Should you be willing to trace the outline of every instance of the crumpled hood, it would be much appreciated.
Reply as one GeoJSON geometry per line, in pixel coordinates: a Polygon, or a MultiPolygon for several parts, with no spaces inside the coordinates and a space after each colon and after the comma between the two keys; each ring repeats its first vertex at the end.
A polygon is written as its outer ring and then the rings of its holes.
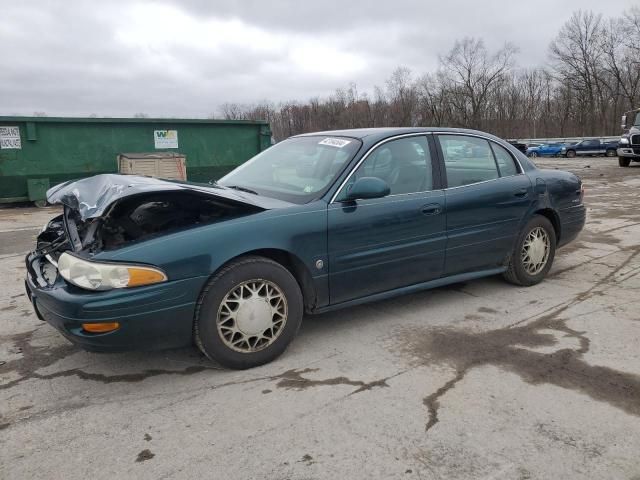
{"type": "Polygon", "coordinates": [[[254,195],[216,185],[207,186],[196,184],[163,180],[155,178],[129,175],[109,174],[103,174],[75,181],[70,181],[54,186],[47,191],[47,201],[52,204],[62,204],[78,212],[82,220],[99,217],[116,201],[128,197],[147,193],[172,192],[183,190],[195,191],[201,194],[225,199],[236,203],[249,205],[267,210],[271,209],[289,207],[290,203],[272,198],[254,195]]]}

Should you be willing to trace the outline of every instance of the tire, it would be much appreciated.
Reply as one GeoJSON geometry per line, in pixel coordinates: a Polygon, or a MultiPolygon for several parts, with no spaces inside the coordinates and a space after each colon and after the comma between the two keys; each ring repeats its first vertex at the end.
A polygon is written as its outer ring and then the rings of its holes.
{"type": "Polygon", "coordinates": [[[530,158],[536,158],[538,157],[538,153],[536,152],[530,152],[529,155],[530,158]]]}
{"type": "Polygon", "coordinates": [[[620,167],[629,167],[631,162],[631,159],[623,157],[618,157],[618,162],[620,167]]]}
{"type": "Polygon", "coordinates": [[[552,224],[547,218],[541,215],[535,215],[527,224],[520,234],[509,260],[509,264],[507,270],[503,275],[506,280],[511,283],[522,286],[531,286],[540,283],[547,274],[551,267],[554,259],[556,247],[556,235],[552,224]],[[525,264],[523,252],[525,247],[525,243],[534,232],[539,232],[541,228],[546,233],[548,241],[548,253],[545,252],[546,259],[539,271],[530,272],[525,264]]]}
{"type": "Polygon", "coordinates": [[[612,157],[616,156],[617,153],[615,149],[607,149],[606,152],[606,156],[608,157],[612,157]]]}
{"type": "Polygon", "coordinates": [[[572,158],[576,157],[576,152],[573,150],[568,150],[566,153],[567,158],[572,158]]]}
{"type": "Polygon", "coordinates": [[[287,269],[278,263],[263,257],[251,256],[238,259],[223,268],[209,280],[202,292],[196,307],[194,326],[194,341],[205,356],[228,368],[237,369],[247,369],[270,362],[282,354],[298,332],[302,321],[303,311],[303,298],[297,281],[287,269]],[[281,320],[285,318],[277,331],[275,319],[281,320]],[[242,331],[242,322],[246,323],[245,328],[250,327],[253,331],[242,331]],[[267,299],[267,290],[273,296],[267,299]],[[270,326],[263,329],[265,323],[270,326]]]}
{"type": "Polygon", "coordinates": [[[37,200],[33,202],[35,207],[39,208],[43,208],[47,206],[48,205],[47,201],[43,199],[44,200],[37,200]]]}

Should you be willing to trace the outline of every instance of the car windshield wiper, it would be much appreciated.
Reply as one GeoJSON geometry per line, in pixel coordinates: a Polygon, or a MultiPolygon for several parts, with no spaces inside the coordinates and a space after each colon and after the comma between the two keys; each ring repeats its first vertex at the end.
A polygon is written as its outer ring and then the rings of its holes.
{"type": "Polygon", "coordinates": [[[228,188],[229,188],[245,192],[250,193],[256,195],[260,195],[255,191],[253,190],[242,186],[234,185],[224,185],[228,188]]]}

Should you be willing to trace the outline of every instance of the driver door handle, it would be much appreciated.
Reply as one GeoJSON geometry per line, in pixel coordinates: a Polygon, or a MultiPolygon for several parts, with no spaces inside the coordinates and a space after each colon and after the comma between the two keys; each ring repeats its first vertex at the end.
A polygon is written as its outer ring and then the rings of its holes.
{"type": "Polygon", "coordinates": [[[440,214],[442,211],[442,207],[440,204],[434,203],[436,204],[428,204],[423,206],[421,210],[422,213],[426,216],[430,216],[440,214]]]}

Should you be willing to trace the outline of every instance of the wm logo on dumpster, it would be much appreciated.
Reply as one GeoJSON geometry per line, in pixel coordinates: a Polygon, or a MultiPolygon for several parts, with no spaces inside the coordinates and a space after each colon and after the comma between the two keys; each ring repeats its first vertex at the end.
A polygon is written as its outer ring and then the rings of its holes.
{"type": "Polygon", "coordinates": [[[156,149],[178,148],[178,134],[177,130],[154,130],[154,145],[156,149]]]}

